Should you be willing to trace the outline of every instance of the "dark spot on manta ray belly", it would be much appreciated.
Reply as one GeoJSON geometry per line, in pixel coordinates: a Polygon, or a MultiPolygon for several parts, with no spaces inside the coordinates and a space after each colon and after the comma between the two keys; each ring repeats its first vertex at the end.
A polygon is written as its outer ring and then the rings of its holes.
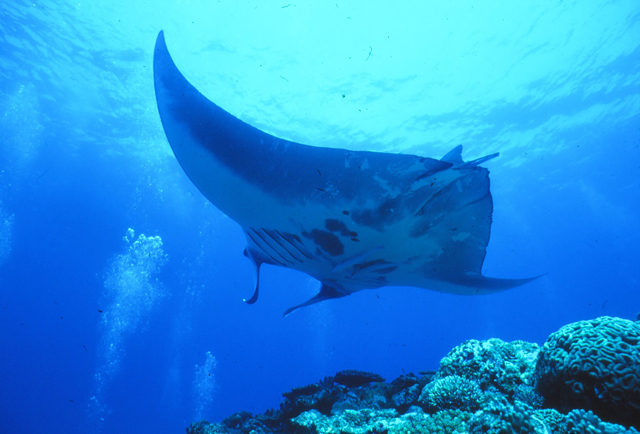
{"type": "Polygon", "coordinates": [[[345,223],[335,219],[325,219],[325,225],[326,229],[332,232],[340,232],[341,235],[347,237],[357,237],[358,235],[356,232],[350,231],[347,227],[345,223]]]}
{"type": "Polygon", "coordinates": [[[374,266],[392,264],[392,263],[386,260],[382,259],[375,259],[377,260],[367,261],[362,263],[358,265],[358,269],[363,269],[374,266]]]}
{"type": "Polygon", "coordinates": [[[400,198],[394,198],[383,201],[378,207],[371,209],[363,209],[357,210],[352,213],[352,220],[358,224],[368,226],[380,231],[383,231],[384,225],[389,224],[401,217],[402,213],[400,211],[400,198]]]}
{"type": "Polygon", "coordinates": [[[322,230],[315,229],[310,232],[312,233],[304,232],[302,234],[303,236],[310,239],[324,251],[333,256],[338,256],[344,254],[344,246],[336,235],[322,230]]]}
{"type": "MultiPolygon", "coordinates": [[[[365,271],[373,273],[383,274],[387,274],[395,271],[399,266],[383,259],[376,259],[376,260],[364,262],[360,264],[356,264],[354,267],[355,271],[365,271]]],[[[377,280],[381,279],[381,277],[378,277],[377,280]]],[[[387,278],[382,278],[383,279],[387,278]]]]}

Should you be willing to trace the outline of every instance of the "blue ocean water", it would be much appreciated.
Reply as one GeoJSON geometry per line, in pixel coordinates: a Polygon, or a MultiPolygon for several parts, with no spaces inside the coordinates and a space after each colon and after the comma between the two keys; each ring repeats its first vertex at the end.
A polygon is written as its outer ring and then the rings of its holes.
{"type": "Polygon", "coordinates": [[[640,310],[640,13],[637,1],[405,2],[351,1],[301,3],[177,1],[8,2],[0,8],[0,433],[88,433],[181,432],[192,420],[219,420],[236,411],[260,412],[278,406],[283,392],[346,369],[374,370],[390,380],[405,372],[436,369],[441,356],[466,339],[500,338],[541,343],[564,323],[605,315],[634,318],[640,310]],[[272,134],[311,145],[440,157],[460,143],[467,159],[500,152],[502,156],[489,162],[494,208],[492,233],[483,273],[497,277],[545,276],[525,286],[491,296],[465,297],[412,288],[383,288],[312,306],[283,319],[284,310],[314,295],[320,284],[300,272],[264,266],[260,301],[250,307],[241,301],[251,295],[255,279],[250,262],[243,256],[244,237],[238,226],[205,200],[179,167],[165,138],[155,104],[152,71],[153,44],[158,31],[164,30],[170,51],[184,75],[209,98],[238,117],[272,134]]]}

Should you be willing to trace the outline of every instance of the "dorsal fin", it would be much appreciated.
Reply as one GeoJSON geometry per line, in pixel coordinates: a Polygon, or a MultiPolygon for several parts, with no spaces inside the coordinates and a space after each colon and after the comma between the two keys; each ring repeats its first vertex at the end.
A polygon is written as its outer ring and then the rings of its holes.
{"type": "Polygon", "coordinates": [[[476,167],[485,162],[500,155],[497,153],[492,154],[467,162],[463,161],[461,154],[463,148],[461,144],[455,147],[439,160],[453,164],[453,169],[466,169],[476,167]]]}
{"type": "Polygon", "coordinates": [[[461,155],[463,147],[462,145],[459,145],[455,147],[439,160],[450,163],[456,166],[464,163],[461,155]]]}

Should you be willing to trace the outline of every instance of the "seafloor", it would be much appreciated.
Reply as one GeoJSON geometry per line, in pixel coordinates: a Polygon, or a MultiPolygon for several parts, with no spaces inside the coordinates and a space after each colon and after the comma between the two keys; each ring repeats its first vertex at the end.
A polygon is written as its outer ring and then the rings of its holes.
{"type": "Polygon", "coordinates": [[[621,434],[637,434],[640,427],[640,322],[610,317],[600,318],[568,324],[551,335],[542,347],[525,341],[504,342],[498,339],[482,341],[470,340],[454,348],[442,359],[438,370],[403,375],[389,383],[376,374],[357,371],[343,371],[316,383],[295,389],[285,394],[279,409],[256,415],[246,412],[236,413],[219,423],[197,422],[187,428],[187,434],[238,433],[354,434],[377,433],[458,433],[621,434]]]}

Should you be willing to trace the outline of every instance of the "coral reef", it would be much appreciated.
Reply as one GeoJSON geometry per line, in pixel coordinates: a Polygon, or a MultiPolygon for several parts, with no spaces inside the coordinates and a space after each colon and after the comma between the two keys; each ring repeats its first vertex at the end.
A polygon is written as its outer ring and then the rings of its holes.
{"type": "Polygon", "coordinates": [[[480,408],[484,396],[478,385],[475,381],[456,375],[451,375],[434,381],[425,386],[420,394],[419,401],[422,404],[428,409],[442,410],[449,409],[458,409],[466,411],[474,411],[480,408]]]}
{"type": "Polygon", "coordinates": [[[334,381],[339,384],[344,385],[348,387],[355,387],[362,386],[371,382],[383,382],[386,380],[378,374],[354,370],[344,370],[337,373],[334,377],[334,381]]]}
{"type": "Polygon", "coordinates": [[[476,381],[483,390],[495,391],[512,395],[519,385],[527,383],[533,372],[535,361],[538,355],[539,348],[537,344],[520,341],[516,341],[508,343],[498,339],[490,339],[485,341],[469,340],[453,349],[440,361],[440,368],[437,373],[437,377],[441,378],[451,375],[460,375],[476,381]]]}
{"type": "Polygon", "coordinates": [[[601,417],[611,421],[623,424],[639,423],[640,417],[640,323],[613,317],[602,317],[592,320],[582,321],[567,325],[549,337],[540,352],[534,374],[536,387],[540,394],[545,397],[547,405],[564,412],[576,409],[592,410],[601,417]]]}
{"type": "Polygon", "coordinates": [[[346,410],[343,415],[327,417],[316,411],[306,412],[293,420],[294,432],[298,434],[363,434],[376,433],[395,434],[428,433],[449,434],[462,433],[466,432],[466,424],[470,417],[469,413],[457,410],[445,410],[432,415],[426,414],[419,409],[400,415],[393,409],[379,410],[363,409],[361,410],[346,410]]]}
{"type": "Polygon", "coordinates": [[[290,392],[282,394],[285,399],[281,406],[281,410],[284,416],[288,418],[292,418],[297,416],[301,413],[308,410],[315,409],[320,411],[324,414],[329,414],[333,405],[338,399],[338,392],[334,389],[333,377],[328,377],[317,383],[294,389],[290,392]]]}
{"type": "Polygon", "coordinates": [[[519,341],[509,343],[496,339],[481,341],[470,340],[453,349],[441,362],[439,370],[403,375],[388,383],[378,375],[359,371],[343,371],[312,384],[286,392],[279,410],[270,410],[258,416],[243,412],[230,416],[221,423],[197,422],[187,428],[187,434],[374,434],[410,434],[419,432],[445,434],[639,434],[635,428],[640,426],[640,411],[637,406],[639,355],[640,324],[614,318],[600,318],[571,324],[552,334],[542,350],[535,344],[519,341]],[[575,390],[586,390],[585,383],[597,398],[590,395],[574,397],[575,390]],[[621,415],[612,414],[609,404],[621,408],[621,415]]]}
{"type": "Polygon", "coordinates": [[[637,434],[636,430],[632,428],[628,430],[624,429],[622,426],[611,423],[604,422],[591,411],[587,411],[580,409],[570,411],[566,418],[566,432],[569,434],[637,434]]]}
{"type": "Polygon", "coordinates": [[[504,401],[494,401],[481,411],[478,412],[471,418],[469,432],[471,434],[489,433],[522,434],[544,434],[546,431],[543,423],[533,416],[532,408],[523,403],[516,403],[512,405],[504,401]]]}
{"type": "Polygon", "coordinates": [[[429,374],[419,377],[413,374],[409,374],[398,377],[391,384],[391,405],[401,413],[406,412],[412,405],[416,405],[419,397],[423,388],[433,377],[433,375],[429,374]]]}

